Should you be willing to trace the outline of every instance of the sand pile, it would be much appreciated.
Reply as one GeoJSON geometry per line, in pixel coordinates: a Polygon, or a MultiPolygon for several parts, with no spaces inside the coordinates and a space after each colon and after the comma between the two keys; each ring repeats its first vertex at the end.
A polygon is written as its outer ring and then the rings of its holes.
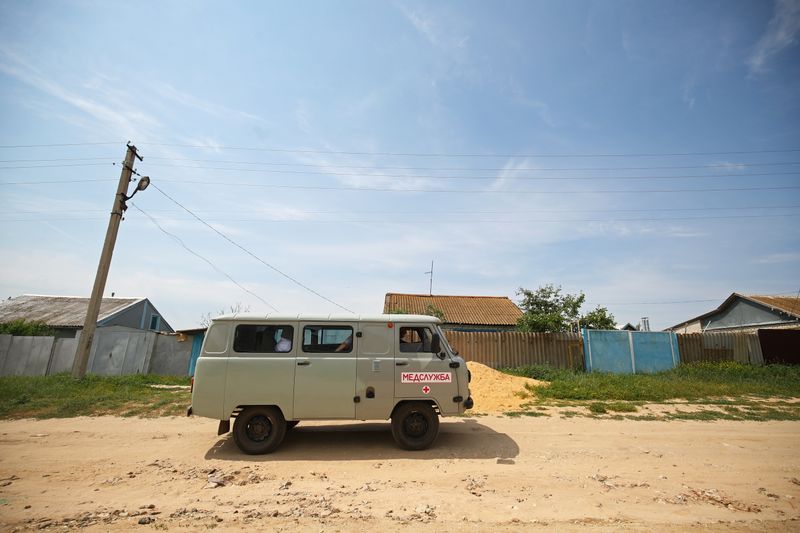
{"type": "Polygon", "coordinates": [[[513,376],[499,372],[485,365],[474,362],[468,362],[467,366],[473,376],[470,385],[471,395],[475,403],[474,408],[468,412],[481,413],[493,413],[518,410],[522,404],[529,400],[529,394],[525,395],[517,394],[527,392],[524,385],[529,384],[535,386],[547,386],[547,382],[528,378],[513,376]]]}

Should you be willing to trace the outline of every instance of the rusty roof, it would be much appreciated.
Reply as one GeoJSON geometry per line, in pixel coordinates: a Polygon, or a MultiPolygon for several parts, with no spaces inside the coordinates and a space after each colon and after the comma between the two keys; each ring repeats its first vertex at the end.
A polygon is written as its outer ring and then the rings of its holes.
{"type": "MultiPolygon", "coordinates": [[[[23,295],[0,303],[0,323],[5,323],[20,319],[43,322],[50,327],[83,327],[88,307],[89,298],[82,297],[49,296],[35,295],[23,295]]],[[[99,322],[145,299],[143,298],[102,298],[98,320],[99,322]]]]}
{"type": "Polygon", "coordinates": [[[460,296],[387,293],[385,297],[384,313],[395,313],[399,311],[415,314],[425,314],[429,305],[441,310],[444,315],[443,322],[452,324],[515,326],[523,313],[508,297],[500,296],[460,296]]]}
{"type": "Polygon", "coordinates": [[[796,296],[754,295],[748,295],[744,297],[772,308],[800,318],[800,298],[796,296]]]}
{"type": "Polygon", "coordinates": [[[792,316],[796,318],[800,318],[800,300],[797,296],[781,295],[746,295],[734,292],[715,309],[690,319],[689,319],[667,329],[671,330],[675,330],[687,324],[704,319],[720,312],[729,306],[735,299],[739,298],[746,300],[765,306],[792,316]]]}

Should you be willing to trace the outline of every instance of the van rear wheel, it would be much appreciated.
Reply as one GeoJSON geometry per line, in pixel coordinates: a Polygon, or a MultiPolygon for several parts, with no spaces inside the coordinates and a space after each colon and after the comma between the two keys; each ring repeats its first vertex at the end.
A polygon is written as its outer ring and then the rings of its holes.
{"type": "Polygon", "coordinates": [[[439,426],[438,415],[430,404],[423,402],[408,402],[397,407],[393,414],[391,424],[393,437],[399,446],[408,450],[421,450],[430,446],[435,440],[438,434],[439,426]]]}
{"type": "Polygon", "coordinates": [[[275,450],[282,442],[286,433],[286,422],[280,410],[275,407],[256,406],[245,408],[236,418],[234,425],[233,434],[235,443],[242,452],[252,455],[269,453],[275,450]]]}

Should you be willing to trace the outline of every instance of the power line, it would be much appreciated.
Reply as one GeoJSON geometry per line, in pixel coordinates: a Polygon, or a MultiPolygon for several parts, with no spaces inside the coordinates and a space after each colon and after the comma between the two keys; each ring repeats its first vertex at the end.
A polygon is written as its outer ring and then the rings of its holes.
{"type": "Polygon", "coordinates": [[[141,212],[150,219],[153,224],[162,232],[170,237],[187,251],[196,257],[204,261],[219,273],[223,275],[240,288],[262,302],[278,313],[278,309],[257,294],[243,286],[227,273],[217,266],[211,261],[188,247],[182,239],[166,230],[159,224],[155,218],[145,211],[137,206],[135,203],[130,203],[134,208],[141,212]]]}
{"type": "MultiPolygon", "coordinates": [[[[479,214],[527,214],[544,212],[557,213],[582,213],[586,212],[597,213],[609,212],[613,213],[622,212],[646,212],[717,211],[721,210],[736,211],[768,209],[799,209],[800,205],[758,205],[754,206],[719,206],[671,208],[657,207],[633,209],[620,208],[608,209],[551,209],[543,208],[519,210],[488,210],[437,211],[438,215],[468,214],[472,215],[479,214]]],[[[421,210],[417,211],[401,210],[302,210],[303,214],[379,214],[405,215],[430,214],[430,210],[421,210]]],[[[53,210],[15,210],[6,212],[2,214],[50,214],[53,210]]],[[[203,209],[194,211],[200,213],[231,213],[235,211],[225,210],[203,209]]],[[[94,210],[78,209],[72,211],[83,213],[95,212],[104,214],[106,210],[98,208],[94,210]]],[[[182,212],[178,209],[152,209],[151,212],[168,213],[182,212]]],[[[248,212],[263,213],[263,209],[243,209],[236,209],[235,213],[244,213],[248,212]]]]}
{"type": "MultiPolygon", "coordinates": [[[[717,302],[723,302],[729,297],[727,296],[720,298],[691,300],[671,301],[651,301],[629,302],[608,302],[601,304],[594,302],[584,302],[589,305],[604,305],[602,306],[611,305],[664,305],[679,304],[694,303],[717,302]]],[[[765,296],[784,296],[795,291],[786,291],[784,292],[762,295],[765,296]]]]}
{"type": "Polygon", "coordinates": [[[0,170],[10,170],[25,169],[48,168],[78,167],[102,166],[106,166],[110,163],[75,163],[73,164],[42,165],[9,166],[0,167],[0,170]]]}
{"type": "MultiPolygon", "coordinates": [[[[170,168],[184,168],[214,171],[242,172],[272,174],[290,174],[336,176],[367,178],[371,177],[417,179],[452,180],[531,180],[535,181],[544,180],[563,181],[576,180],[580,181],[593,180],[626,180],[669,179],[711,179],[731,177],[756,177],[790,175],[800,175],[798,171],[741,174],[735,173],[704,175],[654,176],[495,176],[447,176],[404,174],[380,174],[376,173],[364,174],[353,172],[338,172],[272,169],[232,168],[157,164],[151,164],[150,166],[170,168]]],[[[0,171],[6,168],[46,168],[42,167],[0,167],[0,171]]]]}
{"type": "Polygon", "coordinates": [[[16,145],[0,145],[0,149],[10,149],[33,148],[69,147],[84,146],[114,145],[125,144],[124,141],[109,141],[107,142],[95,142],[73,143],[64,143],[42,144],[16,145]]]}
{"type": "Polygon", "coordinates": [[[402,189],[383,187],[354,187],[320,186],[280,185],[274,184],[215,182],[195,180],[160,179],[162,182],[199,185],[248,187],[302,190],[383,192],[406,193],[436,193],[459,194],[607,194],[660,193],[709,192],[784,190],[800,189],[800,186],[754,187],[724,188],[663,189],[639,190],[635,189],[623,190],[584,190],[562,191],[510,190],[444,189],[415,189],[410,188],[402,189]]]}
{"type": "MultiPolygon", "coordinates": [[[[443,219],[438,217],[431,219],[418,219],[398,221],[384,218],[374,219],[278,219],[260,217],[256,218],[233,218],[227,217],[218,219],[212,218],[204,219],[209,222],[260,222],[283,223],[364,223],[393,225],[398,224],[483,224],[487,223],[498,224],[527,224],[550,223],[592,222],[605,223],[634,222],[666,222],[673,221],[751,219],[797,217],[800,213],[782,213],[784,214],[708,216],[680,217],[656,217],[614,218],[610,219],[598,218],[528,219],[519,220],[497,219],[443,219]]],[[[4,219],[0,218],[0,222],[41,222],[102,220],[102,217],[55,217],[46,219],[38,218],[4,219]]],[[[188,218],[162,217],[162,220],[177,221],[192,220],[188,218]]]]}
{"type": "Polygon", "coordinates": [[[326,297],[270,264],[239,244],[223,233],[212,226],[165,192],[156,185],[151,183],[152,186],[168,199],[174,203],[204,225],[244,252],[272,270],[306,290],[328,302],[350,313],[355,314],[353,311],[326,297]]]}
{"type": "Polygon", "coordinates": [[[88,179],[66,180],[52,180],[30,181],[4,182],[0,182],[0,186],[5,185],[30,185],[53,184],[65,184],[80,183],[97,182],[116,181],[112,178],[104,178],[100,179],[88,179]]]}
{"type": "Polygon", "coordinates": [[[117,158],[111,157],[90,157],[86,158],[62,158],[40,159],[12,159],[0,160],[0,163],[9,163],[32,162],[48,162],[71,161],[92,161],[103,160],[111,162],[117,160],[117,158]]]}
{"type": "MultiPolygon", "coordinates": [[[[617,157],[668,157],[722,155],[735,155],[800,152],[800,148],[767,150],[715,151],[702,152],[624,153],[542,154],[521,153],[515,154],[459,153],[380,152],[324,150],[254,147],[216,146],[212,147],[217,150],[250,151],[311,154],[385,156],[422,157],[468,157],[487,158],[496,157],[513,158],[517,157],[542,158],[594,158],[617,157]]],[[[171,143],[141,142],[140,145],[193,148],[209,149],[209,145],[200,145],[171,143]]]]}
{"type": "Polygon", "coordinates": [[[532,167],[515,167],[511,169],[504,167],[470,167],[386,166],[341,165],[322,163],[311,164],[278,162],[202,159],[162,157],[152,156],[147,160],[158,160],[188,162],[215,163],[246,165],[281,166],[289,166],[309,168],[329,168],[367,170],[420,170],[443,171],[506,171],[510,170],[517,171],[525,170],[534,171],[606,171],[629,170],[652,170],[720,168],[739,168],[798,165],[800,161],[759,163],[720,163],[708,165],[648,166],[626,167],[558,167],[554,168],[532,167]]]}

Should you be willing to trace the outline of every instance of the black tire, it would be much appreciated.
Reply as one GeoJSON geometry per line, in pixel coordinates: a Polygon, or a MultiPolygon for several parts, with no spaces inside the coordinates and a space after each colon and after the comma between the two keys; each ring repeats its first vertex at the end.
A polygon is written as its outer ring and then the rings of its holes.
{"type": "Polygon", "coordinates": [[[275,450],[282,442],[286,433],[286,422],[280,410],[275,407],[256,406],[245,408],[236,418],[233,430],[233,435],[235,443],[242,452],[252,455],[269,453],[275,450]]]}
{"type": "Polygon", "coordinates": [[[397,407],[393,414],[391,424],[393,437],[400,447],[409,450],[421,450],[429,447],[435,440],[438,434],[439,426],[439,419],[437,414],[430,404],[423,402],[408,402],[397,407]]]}
{"type": "Polygon", "coordinates": [[[287,426],[287,430],[290,430],[297,426],[299,423],[299,421],[288,421],[286,422],[287,426]]]}

